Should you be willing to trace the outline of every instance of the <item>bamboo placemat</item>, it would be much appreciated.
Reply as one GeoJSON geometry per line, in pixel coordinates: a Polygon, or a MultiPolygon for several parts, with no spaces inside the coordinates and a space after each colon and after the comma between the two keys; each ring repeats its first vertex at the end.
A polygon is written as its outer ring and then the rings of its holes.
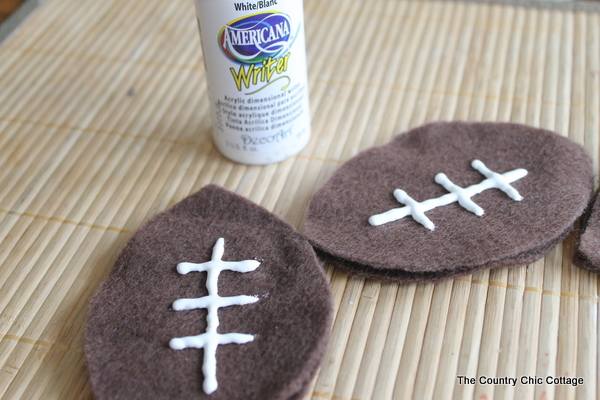
{"type": "MultiPolygon", "coordinates": [[[[363,149],[388,142],[393,135],[432,120],[472,120],[513,121],[551,129],[584,145],[591,152],[598,173],[600,149],[600,16],[597,7],[576,8],[526,7],[488,3],[378,0],[305,0],[313,133],[309,146],[298,156],[276,165],[253,167],[235,164],[221,157],[210,141],[210,122],[198,33],[191,0],[49,0],[0,46],[0,395],[1,399],[92,399],[83,350],[83,336],[88,300],[109,271],[119,250],[142,222],[209,183],[217,183],[258,203],[302,229],[307,203],[313,193],[341,163],[363,149]]],[[[434,285],[399,285],[352,278],[325,265],[335,298],[336,316],[330,348],[311,391],[313,399],[589,399],[600,397],[598,342],[598,276],[572,266],[573,235],[541,260],[523,268],[488,271],[434,285]],[[585,378],[584,386],[530,385],[460,385],[457,375],[473,377],[574,376],[585,378]]]]}

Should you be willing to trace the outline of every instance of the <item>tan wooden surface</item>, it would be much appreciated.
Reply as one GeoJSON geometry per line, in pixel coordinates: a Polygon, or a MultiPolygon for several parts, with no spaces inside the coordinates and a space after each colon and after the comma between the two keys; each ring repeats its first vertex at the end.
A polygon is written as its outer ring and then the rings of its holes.
{"type": "MultiPolygon", "coordinates": [[[[109,271],[119,250],[142,222],[209,183],[222,185],[273,211],[301,229],[310,197],[341,163],[363,149],[388,142],[397,133],[432,120],[515,121],[554,130],[586,146],[598,171],[600,144],[600,12],[592,7],[577,11],[457,2],[382,0],[305,0],[313,137],[303,153],[277,165],[254,167],[235,164],[221,157],[212,144],[202,60],[192,0],[48,0],[0,48],[0,399],[92,399],[83,350],[83,336],[88,300],[109,271]]],[[[598,344],[598,275],[572,267],[573,235],[537,263],[519,268],[488,271],[434,285],[402,285],[352,278],[325,265],[337,305],[331,345],[311,390],[312,399],[594,399],[600,394],[598,344]],[[576,376],[586,380],[583,386],[529,385],[458,385],[457,374],[473,377],[576,376]]]]}

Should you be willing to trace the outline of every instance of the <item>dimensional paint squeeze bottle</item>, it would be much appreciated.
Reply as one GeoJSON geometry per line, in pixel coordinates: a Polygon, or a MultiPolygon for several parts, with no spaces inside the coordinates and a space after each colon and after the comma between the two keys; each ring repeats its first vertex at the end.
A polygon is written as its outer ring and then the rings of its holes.
{"type": "Polygon", "coordinates": [[[302,0],[259,0],[247,1],[219,0],[195,0],[196,9],[207,76],[207,81],[213,125],[213,140],[222,154],[234,161],[247,164],[267,164],[277,162],[296,154],[306,146],[311,133],[306,61],[303,9],[302,0]]]}

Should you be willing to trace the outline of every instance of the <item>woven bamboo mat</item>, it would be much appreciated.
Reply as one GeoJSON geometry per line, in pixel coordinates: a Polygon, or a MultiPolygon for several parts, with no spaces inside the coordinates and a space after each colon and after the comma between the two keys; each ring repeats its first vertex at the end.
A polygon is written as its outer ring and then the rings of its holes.
{"type": "MultiPolygon", "coordinates": [[[[252,168],[225,160],[211,144],[207,95],[192,0],[48,0],[0,48],[0,399],[53,399],[92,398],[82,345],[88,300],[109,271],[119,250],[142,222],[209,183],[217,183],[260,204],[302,229],[307,204],[312,194],[340,164],[363,149],[388,142],[393,135],[431,120],[475,120],[512,121],[552,129],[584,145],[592,153],[597,174],[600,150],[600,14],[593,9],[559,9],[482,3],[378,0],[305,0],[313,137],[308,147],[298,156],[276,165],[252,168]]],[[[331,345],[311,391],[313,399],[589,399],[600,397],[598,338],[598,276],[571,266],[574,238],[570,237],[540,261],[522,268],[488,271],[434,285],[396,285],[352,278],[325,265],[337,305],[331,345]],[[456,375],[473,377],[582,376],[585,385],[460,385],[456,375]]]]}

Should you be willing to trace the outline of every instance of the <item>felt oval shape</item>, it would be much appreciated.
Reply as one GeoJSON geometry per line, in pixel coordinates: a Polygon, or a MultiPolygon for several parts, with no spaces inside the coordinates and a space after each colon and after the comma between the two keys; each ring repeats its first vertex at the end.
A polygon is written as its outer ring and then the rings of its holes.
{"type": "Polygon", "coordinates": [[[87,323],[85,349],[94,393],[98,399],[194,399],[229,400],[300,399],[306,391],[324,353],[332,320],[332,297],[328,282],[311,246],[294,228],[263,208],[241,197],[211,184],[147,222],[135,233],[119,256],[113,269],[92,300],[87,323]],[[243,344],[232,343],[216,346],[216,376],[219,386],[211,395],[203,391],[204,374],[202,370],[204,349],[189,348],[177,351],[169,347],[170,339],[203,334],[207,328],[207,309],[173,310],[173,302],[182,298],[200,298],[208,294],[206,272],[179,273],[177,267],[180,262],[203,263],[211,260],[216,242],[224,238],[223,261],[255,260],[261,263],[255,270],[242,273],[224,269],[218,276],[218,296],[255,296],[259,301],[249,304],[218,308],[218,334],[236,333],[252,335],[254,340],[243,344]]]}
{"type": "Polygon", "coordinates": [[[585,208],[591,195],[593,174],[591,160],[583,148],[569,139],[549,131],[512,123],[441,122],[428,124],[399,135],[386,145],[365,150],[342,165],[315,194],[311,202],[305,227],[305,235],[318,251],[335,264],[358,274],[384,279],[428,281],[468,273],[481,268],[521,265],[534,261],[542,256],[565,237],[585,208]],[[436,225],[434,230],[427,229],[410,216],[378,226],[371,226],[369,217],[403,206],[394,196],[394,189],[402,189],[417,202],[439,198],[449,192],[435,180],[436,174],[443,173],[456,185],[463,189],[480,183],[487,178],[470,164],[479,159],[491,170],[500,174],[517,169],[527,169],[527,175],[510,184],[524,197],[517,202],[501,190],[490,188],[470,198],[485,211],[482,216],[477,216],[456,202],[427,211],[425,215],[436,225]]]}

